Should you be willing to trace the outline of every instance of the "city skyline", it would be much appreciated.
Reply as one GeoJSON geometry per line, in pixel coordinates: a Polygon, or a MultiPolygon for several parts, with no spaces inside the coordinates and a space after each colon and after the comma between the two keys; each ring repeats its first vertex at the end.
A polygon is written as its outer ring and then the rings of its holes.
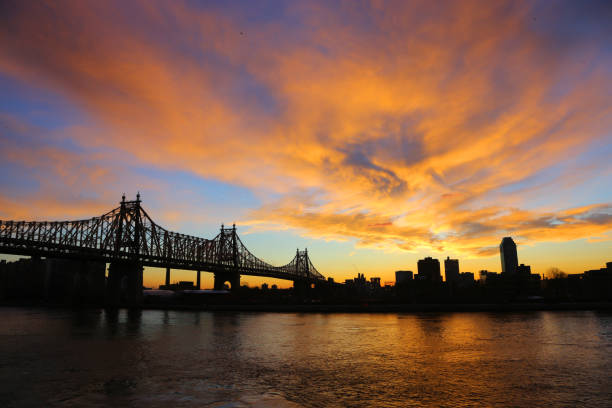
{"type": "MultiPolygon", "coordinates": [[[[307,248],[320,272],[341,282],[360,273],[391,282],[397,269],[417,270],[417,261],[426,257],[459,259],[461,271],[500,270],[498,242],[511,235],[519,247],[519,260],[541,275],[554,266],[568,273],[581,273],[607,263],[612,245],[612,163],[611,51],[610,10],[603,2],[559,2],[552,11],[545,2],[454,3],[402,2],[354,4],[271,2],[235,6],[189,2],[134,2],[130,4],[67,2],[60,6],[7,1],[0,8],[0,169],[1,173],[0,220],[63,220],[99,216],[114,206],[122,192],[132,197],[140,190],[147,209],[168,229],[205,238],[215,237],[221,224],[236,223],[245,244],[263,259],[278,266],[287,263],[296,248],[307,248]]],[[[163,282],[164,270],[147,270],[144,283],[151,287],[163,282]]],[[[189,272],[175,272],[176,280],[195,280],[189,272]]],[[[247,278],[248,283],[259,286],[264,280],[247,278]]],[[[212,286],[210,276],[202,284],[212,286]]]]}
{"type": "MultiPolygon", "coordinates": [[[[175,231],[169,231],[158,225],[142,207],[141,195],[137,193],[134,201],[122,196],[120,206],[102,216],[83,220],[45,221],[0,220],[5,256],[19,258],[17,262],[8,265],[40,265],[41,257],[49,258],[44,262],[50,265],[56,265],[54,256],[85,260],[82,255],[88,253],[86,259],[97,262],[97,268],[111,278],[111,270],[117,270],[115,275],[127,273],[131,280],[134,275],[126,272],[136,270],[139,277],[136,287],[157,287],[161,289],[192,288],[200,289],[210,283],[205,277],[202,281],[202,271],[214,279],[214,290],[221,290],[226,283],[232,287],[260,287],[240,280],[240,276],[256,277],[262,288],[268,288],[270,279],[273,288],[287,287],[288,281],[293,281],[292,288],[299,291],[303,282],[297,282],[294,278],[298,277],[335,284],[335,278],[331,276],[326,277],[320,274],[310,260],[307,248],[302,251],[298,248],[292,261],[281,268],[258,258],[247,249],[238,236],[236,225],[226,227],[222,224],[220,234],[213,239],[192,236],[175,231]],[[151,282],[150,269],[162,269],[165,273],[164,285],[160,283],[148,284],[143,280],[144,276],[151,282]],[[196,273],[196,281],[183,280],[186,273],[196,273]],[[113,265],[116,260],[124,258],[136,263],[113,265]],[[233,272],[227,270],[228,261],[233,264],[233,272]],[[20,257],[24,255],[33,255],[31,261],[20,257]]],[[[406,270],[395,271],[395,282],[381,281],[381,277],[371,277],[368,285],[366,275],[358,272],[356,279],[345,279],[345,283],[352,286],[355,281],[362,286],[372,285],[379,288],[383,282],[385,287],[396,286],[402,282],[413,280],[435,285],[443,283],[464,286],[474,283],[476,274],[471,271],[461,271],[458,259],[451,259],[449,255],[444,261],[444,276],[438,259],[428,256],[417,261],[417,274],[406,270]]],[[[499,246],[499,258],[501,262],[501,273],[480,268],[478,275],[481,281],[488,281],[490,277],[504,276],[506,280],[555,279],[566,276],[591,278],[592,274],[608,274],[612,262],[606,262],[606,268],[586,270],[582,273],[568,274],[558,268],[551,268],[544,274],[532,274],[531,265],[519,264],[517,246],[512,237],[504,237],[499,246]]],[[[70,267],[78,270],[78,261],[70,267]]],[[[114,281],[122,281],[115,276],[114,281]]],[[[7,266],[6,259],[1,263],[7,266]]]]}

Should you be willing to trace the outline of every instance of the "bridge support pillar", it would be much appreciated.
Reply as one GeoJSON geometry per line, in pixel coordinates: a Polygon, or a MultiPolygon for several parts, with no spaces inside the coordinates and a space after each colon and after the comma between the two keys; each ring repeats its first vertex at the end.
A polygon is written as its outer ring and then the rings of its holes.
{"type": "Polygon", "coordinates": [[[306,297],[308,294],[310,287],[310,282],[306,280],[294,280],[293,282],[294,294],[299,297],[306,297]]]}
{"type": "Polygon", "coordinates": [[[167,286],[170,285],[170,269],[168,266],[166,269],[165,281],[165,285],[167,286]]]}
{"type": "MultiPolygon", "coordinates": [[[[76,261],[79,263],[74,263],[73,290],[72,301],[76,304],[87,303],[95,300],[94,279],[98,277],[94,273],[91,263],[86,261],[76,261]]],[[[97,301],[100,302],[102,299],[98,297],[97,301]]],[[[102,280],[102,289],[104,284],[104,280],[102,280]]],[[[103,297],[103,295],[99,297],[103,297]]]]}
{"type": "Polygon", "coordinates": [[[236,292],[240,287],[240,274],[231,272],[218,272],[214,274],[214,290],[224,290],[224,283],[229,282],[231,287],[231,291],[236,292]]]}
{"type": "Polygon", "coordinates": [[[127,305],[131,307],[137,307],[142,303],[143,291],[143,266],[136,262],[112,262],[109,267],[109,271],[106,288],[106,306],[115,307],[122,305],[127,305]]]}
{"type": "Polygon", "coordinates": [[[196,287],[199,291],[201,288],[201,271],[198,270],[197,272],[196,283],[196,287]]]}

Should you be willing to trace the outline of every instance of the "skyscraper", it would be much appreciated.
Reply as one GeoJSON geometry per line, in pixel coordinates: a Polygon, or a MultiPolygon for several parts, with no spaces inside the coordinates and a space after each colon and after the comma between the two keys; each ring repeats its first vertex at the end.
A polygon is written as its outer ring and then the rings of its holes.
{"type": "Polygon", "coordinates": [[[417,276],[419,280],[422,280],[434,282],[441,282],[442,278],[440,272],[440,264],[438,259],[434,259],[430,257],[425,257],[427,258],[422,259],[417,262],[418,272],[417,276]]]}
{"type": "Polygon", "coordinates": [[[500,254],[502,270],[502,274],[515,274],[518,267],[518,263],[517,248],[515,243],[511,237],[504,237],[500,245],[500,254]]]}
{"type": "Polygon", "coordinates": [[[396,286],[399,286],[407,284],[413,280],[413,272],[411,271],[397,271],[395,272],[396,282],[396,286]]]}
{"type": "Polygon", "coordinates": [[[445,272],[445,280],[448,282],[455,282],[459,280],[460,273],[459,270],[459,263],[458,259],[450,259],[450,257],[446,257],[448,258],[444,260],[445,272]]]}

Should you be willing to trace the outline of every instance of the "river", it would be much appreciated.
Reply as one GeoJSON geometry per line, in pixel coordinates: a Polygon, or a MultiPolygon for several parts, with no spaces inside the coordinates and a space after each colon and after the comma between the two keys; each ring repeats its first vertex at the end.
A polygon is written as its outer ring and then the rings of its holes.
{"type": "Polygon", "coordinates": [[[612,407],[612,313],[587,312],[359,314],[239,313],[173,311],[121,311],[21,308],[0,308],[0,407],[113,407],[117,406],[182,407],[413,407],[427,406],[612,407]]]}

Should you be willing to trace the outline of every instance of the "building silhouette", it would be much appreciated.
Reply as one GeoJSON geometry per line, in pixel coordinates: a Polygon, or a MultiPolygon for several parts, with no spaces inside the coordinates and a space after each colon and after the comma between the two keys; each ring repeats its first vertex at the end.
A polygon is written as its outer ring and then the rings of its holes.
{"type": "Polygon", "coordinates": [[[400,270],[395,272],[395,284],[398,285],[402,285],[407,284],[413,280],[413,272],[408,270],[400,270]]]}
{"type": "Polygon", "coordinates": [[[531,274],[531,269],[530,265],[520,264],[517,268],[517,273],[521,276],[530,276],[531,274]]]}
{"type": "Polygon", "coordinates": [[[460,273],[458,284],[463,287],[472,286],[475,282],[474,273],[470,272],[464,272],[460,273]]]}
{"type": "Polygon", "coordinates": [[[518,263],[517,248],[515,243],[511,237],[504,237],[500,245],[500,254],[502,270],[502,274],[514,275],[517,271],[518,267],[518,263]]]}
{"type": "Polygon", "coordinates": [[[460,278],[459,263],[458,259],[450,259],[450,257],[446,257],[448,258],[444,260],[445,274],[445,280],[448,282],[458,282],[460,278]]]}
{"type": "Polygon", "coordinates": [[[43,259],[36,257],[28,259],[23,258],[13,262],[0,261],[0,299],[40,299],[57,302],[68,302],[98,304],[103,304],[106,281],[105,274],[106,266],[103,262],[47,258],[43,259]]]}
{"type": "Polygon", "coordinates": [[[485,282],[489,279],[494,279],[498,277],[499,277],[499,273],[486,270],[480,270],[479,273],[479,279],[481,282],[485,282]]]}
{"type": "Polygon", "coordinates": [[[418,270],[417,279],[420,280],[432,282],[441,282],[442,280],[440,269],[440,265],[439,260],[430,257],[426,257],[426,258],[419,260],[417,264],[418,270]]]}

